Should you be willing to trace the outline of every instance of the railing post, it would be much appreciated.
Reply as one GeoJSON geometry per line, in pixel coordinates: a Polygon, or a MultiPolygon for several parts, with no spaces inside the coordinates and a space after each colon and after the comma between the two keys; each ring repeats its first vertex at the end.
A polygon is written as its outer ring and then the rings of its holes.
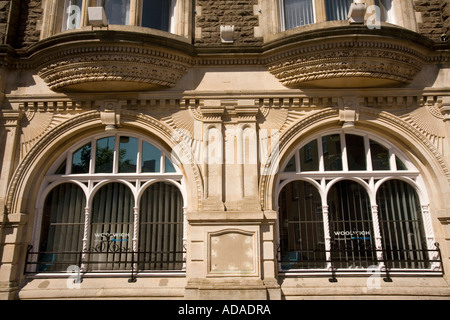
{"type": "Polygon", "coordinates": [[[24,274],[28,273],[27,272],[27,268],[29,263],[29,256],[31,251],[33,247],[32,245],[28,245],[26,255],[24,267],[24,274]]]}
{"type": "Polygon", "coordinates": [[[327,250],[328,255],[329,259],[330,260],[326,259],[327,261],[328,266],[329,264],[329,270],[330,268],[332,277],[330,279],[329,277],[329,282],[335,283],[339,281],[337,280],[336,275],[336,269],[334,265],[332,257],[331,250],[327,250]]]}
{"type": "Polygon", "coordinates": [[[134,274],[134,267],[135,261],[134,257],[135,253],[133,249],[132,253],[132,257],[131,270],[131,278],[127,281],[130,283],[134,283],[138,280],[137,279],[134,274]]]}
{"type": "Polygon", "coordinates": [[[384,282],[393,282],[393,281],[390,276],[389,272],[389,268],[386,258],[386,254],[387,253],[383,252],[383,262],[385,269],[386,277],[384,278],[383,279],[384,282]]]}

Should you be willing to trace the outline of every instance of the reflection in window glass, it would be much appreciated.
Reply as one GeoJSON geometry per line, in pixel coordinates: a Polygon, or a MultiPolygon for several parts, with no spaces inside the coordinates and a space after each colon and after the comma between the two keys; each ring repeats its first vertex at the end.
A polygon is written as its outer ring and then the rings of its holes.
{"type": "Polygon", "coordinates": [[[76,174],[89,173],[89,168],[91,156],[91,143],[88,143],[73,153],[72,160],[72,168],[71,172],[72,174],[76,174]]]}
{"type": "Polygon", "coordinates": [[[342,162],[341,147],[340,136],[341,135],[337,134],[322,137],[322,147],[323,151],[324,167],[326,171],[342,171],[342,162]]]}
{"type": "Polygon", "coordinates": [[[346,143],[347,157],[348,167],[350,171],[361,170],[366,170],[366,158],[364,142],[364,137],[355,135],[345,135],[346,143]]]}
{"type": "Polygon", "coordinates": [[[114,150],[115,144],[115,137],[108,137],[97,140],[96,150],[95,169],[95,173],[112,173],[113,171],[114,150]]]}
{"type": "Polygon", "coordinates": [[[65,2],[63,19],[62,30],[62,31],[80,28],[81,22],[81,16],[82,0],[66,0],[65,2]]]}
{"type": "Polygon", "coordinates": [[[169,31],[170,23],[171,10],[172,4],[172,0],[144,0],[142,7],[142,26],[145,27],[152,28],[164,31],[169,31]]]}
{"type": "Polygon", "coordinates": [[[160,172],[160,168],[161,154],[160,150],[155,147],[147,142],[143,142],[142,159],[142,172],[160,172]]]}
{"type": "Polygon", "coordinates": [[[67,160],[64,160],[63,162],[58,168],[55,172],[55,174],[60,175],[62,175],[66,173],[66,170],[67,160]]]}
{"type": "Polygon", "coordinates": [[[137,155],[138,143],[138,139],[129,137],[124,137],[120,137],[119,152],[119,173],[129,173],[136,172],[137,155]]]}
{"type": "Polygon", "coordinates": [[[313,140],[300,149],[300,170],[303,171],[318,171],[319,169],[318,147],[317,140],[313,140]]]}
{"type": "Polygon", "coordinates": [[[295,161],[295,156],[293,156],[289,161],[286,166],[284,171],[287,172],[296,172],[295,161]]]}
{"type": "Polygon", "coordinates": [[[130,0],[106,0],[104,4],[105,11],[107,19],[109,24],[124,25],[128,25],[129,21],[130,0]]]}
{"type": "Polygon", "coordinates": [[[372,163],[373,170],[390,170],[389,155],[389,150],[376,142],[372,140],[370,140],[370,147],[372,163]]]}
{"type": "Polygon", "coordinates": [[[407,170],[407,168],[405,164],[396,156],[396,164],[397,170],[407,170]]]}
{"type": "Polygon", "coordinates": [[[165,172],[168,173],[172,173],[176,172],[175,168],[170,160],[166,157],[165,158],[165,172]]]}

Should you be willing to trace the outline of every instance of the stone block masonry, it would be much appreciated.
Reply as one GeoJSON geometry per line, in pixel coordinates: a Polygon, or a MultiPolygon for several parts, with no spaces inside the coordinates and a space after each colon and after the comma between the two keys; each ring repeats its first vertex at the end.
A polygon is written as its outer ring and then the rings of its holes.
{"type": "Polygon", "coordinates": [[[234,25],[234,40],[233,46],[257,46],[262,44],[262,38],[255,37],[254,32],[254,28],[259,26],[259,21],[258,16],[254,14],[254,5],[258,4],[258,0],[213,0],[198,0],[196,4],[198,9],[196,16],[196,27],[200,32],[195,40],[195,44],[199,46],[214,46],[221,45],[220,30],[220,25],[234,25]]]}
{"type": "Polygon", "coordinates": [[[42,0],[32,0],[30,1],[20,1],[20,11],[19,22],[17,28],[16,44],[15,44],[17,48],[22,48],[27,47],[33,44],[38,42],[40,38],[40,26],[42,22],[43,16],[42,0]]]}
{"type": "Polygon", "coordinates": [[[415,10],[421,14],[421,19],[422,21],[418,23],[418,31],[433,40],[437,42],[441,42],[441,35],[448,31],[450,22],[448,19],[448,7],[447,9],[447,16],[444,20],[442,12],[441,14],[441,8],[447,7],[449,6],[449,0],[433,0],[429,1],[419,0],[414,1],[415,10]]]}

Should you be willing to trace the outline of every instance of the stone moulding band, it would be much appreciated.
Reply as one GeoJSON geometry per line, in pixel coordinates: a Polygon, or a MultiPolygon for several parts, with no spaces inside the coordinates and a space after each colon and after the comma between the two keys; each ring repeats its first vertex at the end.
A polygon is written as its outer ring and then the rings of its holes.
{"type": "MultiPolygon", "coordinates": [[[[382,34],[362,32],[359,28],[342,28],[336,31],[316,31],[313,35],[306,33],[300,33],[275,40],[252,50],[247,49],[231,48],[229,52],[219,48],[198,48],[184,40],[128,33],[86,32],[59,35],[43,40],[33,47],[17,55],[12,53],[0,56],[0,63],[11,69],[35,69],[53,91],[95,91],[103,85],[118,83],[114,90],[119,91],[149,90],[174,87],[181,78],[192,68],[198,66],[217,66],[240,65],[265,67],[287,88],[300,88],[312,85],[330,84],[330,80],[367,79],[369,87],[391,83],[402,85],[410,83],[426,63],[436,63],[450,61],[450,54],[431,51],[427,43],[423,43],[417,34],[396,28],[383,27],[382,34]],[[119,85],[124,83],[129,84],[122,90],[119,85]]],[[[357,80],[345,86],[350,87],[359,85],[357,80]]]]}

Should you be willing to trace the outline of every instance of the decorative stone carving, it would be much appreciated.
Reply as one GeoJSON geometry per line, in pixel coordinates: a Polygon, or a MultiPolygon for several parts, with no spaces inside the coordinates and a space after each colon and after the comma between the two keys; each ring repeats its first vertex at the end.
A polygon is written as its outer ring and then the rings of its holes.
{"type": "Polygon", "coordinates": [[[295,45],[287,47],[267,59],[269,71],[285,85],[290,88],[313,87],[371,87],[410,83],[421,69],[425,60],[424,54],[413,46],[399,42],[390,42],[383,38],[376,36],[371,37],[365,36],[341,36],[334,38],[328,37],[311,41],[298,41],[295,45]]]}
{"type": "Polygon", "coordinates": [[[71,43],[64,43],[58,46],[51,46],[39,52],[37,65],[39,75],[49,86],[52,90],[64,92],[124,91],[151,90],[174,86],[180,78],[186,74],[192,63],[192,57],[180,51],[172,50],[151,44],[135,43],[131,41],[113,41],[88,41],[78,45],[71,43]]]}

